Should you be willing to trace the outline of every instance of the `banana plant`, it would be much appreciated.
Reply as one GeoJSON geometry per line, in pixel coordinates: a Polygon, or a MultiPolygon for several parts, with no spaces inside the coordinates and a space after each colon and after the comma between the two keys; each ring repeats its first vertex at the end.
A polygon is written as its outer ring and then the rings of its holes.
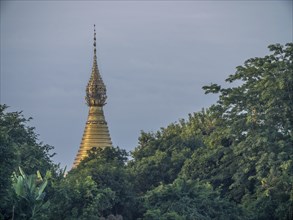
{"type": "Polygon", "coordinates": [[[26,175],[24,171],[19,167],[19,171],[20,175],[17,175],[14,171],[13,178],[13,187],[16,194],[16,202],[15,206],[18,207],[19,213],[14,213],[20,216],[25,219],[39,219],[42,214],[41,211],[49,207],[49,202],[44,202],[45,193],[44,191],[48,183],[48,178],[52,175],[48,171],[44,179],[38,170],[36,174],[26,175]]]}

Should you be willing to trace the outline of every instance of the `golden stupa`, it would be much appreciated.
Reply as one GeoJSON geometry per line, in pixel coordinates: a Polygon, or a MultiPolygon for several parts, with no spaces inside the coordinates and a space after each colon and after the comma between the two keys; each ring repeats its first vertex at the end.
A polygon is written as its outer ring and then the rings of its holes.
{"type": "Polygon", "coordinates": [[[88,84],[86,88],[86,102],[89,107],[89,112],[87,120],[79,150],[74,161],[73,168],[78,166],[81,161],[86,157],[87,157],[88,151],[94,147],[99,148],[104,148],[112,145],[108,127],[104,116],[103,107],[106,103],[107,96],[106,93],[106,87],[103,81],[97,65],[96,46],[96,33],[94,29],[94,54],[92,72],[88,84]]]}

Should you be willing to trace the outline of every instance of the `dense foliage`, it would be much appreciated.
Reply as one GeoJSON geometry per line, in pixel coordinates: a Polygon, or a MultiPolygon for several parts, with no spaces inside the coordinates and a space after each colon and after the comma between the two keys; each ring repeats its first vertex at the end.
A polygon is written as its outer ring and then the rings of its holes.
{"type": "MultiPolygon", "coordinates": [[[[223,194],[257,214],[257,219],[274,219],[281,218],[292,217],[293,185],[292,175],[293,171],[293,139],[292,135],[293,121],[293,43],[284,47],[280,45],[274,45],[268,46],[273,53],[263,58],[255,58],[247,60],[243,66],[238,66],[235,74],[230,76],[226,81],[230,83],[241,80],[241,85],[233,88],[222,88],[216,84],[204,87],[207,93],[212,92],[220,93],[219,102],[210,108],[218,119],[215,125],[215,135],[230,141],[226,144],[216,142],[208,147],[213,148],[214,155],[220,155],[210,159],[218,165],[211,171],[219,174],[208,177],[209,181],[213,182],[216,187],[221,186],[223,194]]],[[[198,172],[192,172],[195,162],[189,161],[184,172],[187,177],[195,178],[198,172]]],[[[203,155],[211,153],[206,151],[203,155]]]]}
{"type": "Polygon", "coordinates": [[[126,166],[127,155],[126,151],[118,148],[108,147],[104,149],[92,149],[89,153],[89,157],[82,161],[82,162],[77,168],[70,171],[67,175],[67,177],[60,181],[55,187],[55,191],[53,200],[52,211],[54,219],[96,219],[97,216],[106,217],[112,214],[121,215],[127,219],[134,219],[133,215],[135,214],[135,196],[132,189],[131,177],[126,166]]]}
{"type": "Polygon", "coordinates": [[[20,175],[14,173],[13,178],[13,187],[16,194],[15,197],[16,201],[13,207],[14,208],[13,213],[13,218],[20,219],[39,219],[43,218],[44,212],[49,206],[49,201],[44,202],[45,193],[44,191],[48,182],[47,178],[52,174],[48,171],[45,178],[42,177],[39,171],[35,174],[30,175],[26,175],[23,170],[19,167],[20,175]]]}
{"type": "Polygon", "coordinates": [[[8,106],[4,105],[0,105],[0,156],[1,154],[0,167],[1,174],[0,177],[0,209],[1,213],[0,218],[6,218],[13,214],[13,204],[12,175],[14,171],[18,171],[21,166],[24,172],[32,174],[38,171],[43,175],[45,175],[47,171],[51,171],[54,175],[56,172],[57,166],[52,163],[51,158],[55,155],[50,153],[53,147],[38,142],[36,133],[34,132],[34,128],[27,125],[30,120],[23,117],[22,112],[6,112],[8,106]]]}
{"type": "Polygon", "coordinates": [[[203,184],[197,181],[181,179],[177,179],[171,184],[166,185],[162,184],[156,188],[147,192],[143,197],[146,210],[144,215],[144,219],[210,219],[244,219],[245,217],[242,210],[238,208],[235,204],[230,202],[226,199],[219,196],[219,193],[215,192],[210,184],[203,184]]]}
{"type": "MultiPolygon", "coordinates": [[[[44,176],[46,170],[53,171],[41,201],[32,200],[32,204],[48,204],[47,209],[38,214],[38,219],[232,219],[293,219],[293,149],[292,145],[293,107],[293,43],[283,46],[278,44],[269,46],[271,54],[261,58],[253,58],[246,61],[243,66],[236,67],[236,73],[226,79],[229,86],[225,88],[216,84],[202,87],[206,92],[219,94],[219,100],[209,108],[189,115],[188,119],[173,123],[157,132],[141,133],[138,145],[130,155],[126,151],[119,148],[92,149],[86,159],[76,168],[72,170],[64,177],[56,171],[56,167],[50,162],[49,146],[38,143],[33,129],[26,126],[27,120],[22,117],[21,113],[5,113],[6,106],[1,106],[0,116],[1,134],[1,174],[1,211],[3,219],[11,219],[13,207],[21,207],[20,200],[10,177],[21,165],[26,173],[33,174],[39,169],[44,176]]],[[[15,210],[14,219],[28,219],[28,209],[19,213],[15,210]]]]}

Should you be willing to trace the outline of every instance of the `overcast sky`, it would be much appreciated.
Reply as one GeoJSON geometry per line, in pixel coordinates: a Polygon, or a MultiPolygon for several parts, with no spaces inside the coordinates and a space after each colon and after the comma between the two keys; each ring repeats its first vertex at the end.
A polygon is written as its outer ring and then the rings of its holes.
{"type": "Polygon", "coordinates": [[[216,96],[205,95],[201,87],[212,82],[223,84],[226,77],[235,72],[235,67],[243,64],[246,59],[253,57],[261,57],[269,53],[267,48],[268,44],[292,42],[292,1],[127,1],[1,1],[1,103],[11,106],[10,111],[23,111],[25,117],[34,117],[30,125],[35,126],[40,140],[55,147],[56,156],[53,161],[71,167],[80,144],[89,108],[85,104],[85,88],[91,72],[93,53],[93,24],[96,24],[98,64],[108,92],[108,103],[104,108],[106,118],[114,145],[129,150],[136,148],[140,131],[155,131],[181,118],[187,118],[188,113],[196,112],[216,102],[216,96]]]}

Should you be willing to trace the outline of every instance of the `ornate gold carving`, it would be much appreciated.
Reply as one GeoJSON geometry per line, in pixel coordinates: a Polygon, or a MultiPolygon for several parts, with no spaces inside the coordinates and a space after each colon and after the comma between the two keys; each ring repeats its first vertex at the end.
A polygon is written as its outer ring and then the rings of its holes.
{"type": "Polygon", "coordinates": [[[105,121],[87,121],[86,124],[107,124],[107,122],[105,121]]]}
{"type": "Polygon", "coordinates": [[[105,106],[107,97],[106,92],[106,88],[98,69],[96,51],[96,33],[94,28],[94,51],[93,64],[91,76],[86,89],[86,96],[85,98],[88,105],[89,106],[105,106]]]}

